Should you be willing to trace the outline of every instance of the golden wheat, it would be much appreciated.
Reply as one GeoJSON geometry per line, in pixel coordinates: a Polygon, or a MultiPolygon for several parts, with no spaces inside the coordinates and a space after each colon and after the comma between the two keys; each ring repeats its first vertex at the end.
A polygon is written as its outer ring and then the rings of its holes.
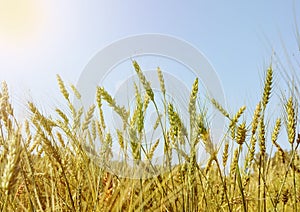
{"type": "MultiPolygon", "coordinates": [[[[0,206],[3,211],[242,211],[296,211],[299,206],[299,183],[300,175],[298,146],[300,139],[298,129],[297,98],[293,95],[282,102],[284,114],[276,113],[276,121],[273,129],[269,129],[268,111],[267,105],[272,95],[273,71],[271,66],[267,71],[262,98],[257,105],[250,120],[247,119],[244,106],[239,109],[236,114],[229,114],[216,100],[212,99],[212,105],[220,111],[228,120],[229,130],[224,132],[223,139],[219,146],[215,145],[208,117],[203,108],[197,104],[198,80],[194,81],[187,106],[191,123],[185,123],[175,104],[163,99],[164,111],[157,110],[157,119],[155,124],[146,129],[145,119],[150,101],[156,106],[153,90],[138,64],[134,60],[133,65],[137,72],[145,93],[137,85],[135,92],[136,101],[132,111],[118,104],[114,98],[103,88],[97,87],[96,104],[100,113],[96,115],[94,104],[87,109],[82,107],[78,109],[69,101],[70,95],[61,78],[57,76],[59,87],[66,101],[66,105],[70,111],[66,112],[61,108],[56,108],[53,114],[43,114],[32,101],[28,103],[29,116],[21,125],[16,120],[6,83],[2,84],[0,95],[0,186],[0,206]],[[104,112],[106,103],[120,116],[124,125],[122,129],[112,129],[106,126],[104,112]],[[162,137],[154,141],[147,140],[151,145],[144,145],[145,130],[161,131],[162,137]],[[204,146],[208,156],[207,160],[199,161],[197,150],[199,143],[204,146]],[[121,150],[121,154],[127,159],[123,161],[115,161],[115,141],[121,150]],[[162,165],[152,163],[157,159],[156,153],[163,154],[162,165]],[[287,134],[281,134],[282,123],[286,124],[287,134]],[[135,167],[127,163],[129,157],[133,157],[135,167]],[[113,170],[123,173],[125,177],[112,174],[113,170]],[[139,177],[139,179],[130,179],[130,175],[139,177]],[[288,141],[289,147],[285,146],[284,141],[288,141]],[[274,148],[273,154],[267,150],[274,148]],[[162,140],[164,145],[159,150],[162,140]],[[258,141],[259,150],[255,149],[258,141]],[[113,136],[116,131],[117,139],[113,136]],[[100,141],[100,146],[95,145],[100,141]],[[243,163],[244,169],[240,167],[243,163]]],[[[157,68],[157,73],[163,95],[167,92],[161,69],[157,68]]],[[[73,84],[71,88],[76,98],[82,98],[73,84]]]]}

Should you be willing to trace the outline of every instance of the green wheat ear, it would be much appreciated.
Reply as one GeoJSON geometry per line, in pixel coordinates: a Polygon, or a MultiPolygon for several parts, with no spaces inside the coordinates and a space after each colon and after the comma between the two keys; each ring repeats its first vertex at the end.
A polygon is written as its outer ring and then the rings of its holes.
{"type": "Polygon", "coordinates": [[[266,127],[264,121],[264,116],[263,116],[260,121],[259,126],[259,142],[260,152],[262,156],[264,156],[266,151],[266,127]]]}
{"type": "Polygon", "coordinates": [[[134,60],[133,63],[133,65],[138,76],[143,86],[151,100],[152,101],[154,101],[154,94],[149,81],[147,81],[145,76],[142,71],[138,63],[134,60]]]}
{"type": "Polygon", "coordinates": [[[262,105],[265,110],[267,104],[268,104],[270,97],[272,88],[273,76],[273,71],[272,66],[270,66],[267,71],[266,76],[265,82],[264,85],[264,89],[262,99],[262,105]]]}
{"type": "Polygon", "coordinates": [[[250,146],[246,157],[245,168],[249,168],[250,165],[254,159],[256,144],[257,140],[256,136],[256,132],[259,124],[261,112],[262,107],[260,106],[262,105],[261,102],[259,102],[256,107],[252,118],[251,129],[251,131],[250,146]]]}
{"type": "Polygon", "coordinates": [[[186,129],[178,113],[176,112],[174,107],[173,104],[169,103],[168,108],[168,113],[169,121],[171,126],[170,127],[170,136],[172,141],[175,142],[176,139],[179,139],[180,143],[183,144],[184,140],[182,137],[187,135],[186,129]]]}
{"type": "Polygon", "coordinates": [[[283,149],[281,147],[277,142],[278,136],[280,132],[281,126],[281,120],[279,117],[276,121],[276,123],[274,127],[271,139],[273,144],[277,149],[277,150],[279,153],[280,158],[283,163],[285,162],[284,155],[285,154],[283,149]]]}
{"type": "Polygon", "coordinates": [[[223,115],[229,119],[230,119],[230,116],[228,112],[223,108],[221,104],[218,103],[216,99],[212,98],[211,101],[211,102],[215,108],[219,110],[223,115]]]}
{"type": "Polygon", "coordinates": [[[137,129],[139,133],[142,133],[142,131],[144,128],[144,113],[143,109],[144,107],[141,94],[136,84],[134,84],[135,90],[136,105],[136,109],[134,113],[133,119],[134,123],[136,120],[137,125],[137,129]]]}
{"type": "Polygon", "coordinates": [[[105,124],[104,115],[102,107],[102,96],[101,98],[102,93],[101,89],[97,88],[96,95],[96,100],[99,112],[100,119],[99,121],[100,127],[101,125],[104,130],[105,130],[106,126],[105,124]]]}
{"type": "Polygon", "coordinates": [[[166,92],[165,83],[163,75],[161,70],[158,66],[157,70],[158,78],[160,83],[160,87],[161,91],[165,97],[166,92]]]}
{"type": "Polygon", "coordinates": [[[258,126],[259,120],[261,113],[261,103],[260,101],[257,105],[255,110],[254,113],[252,120],[252,135],[253,137],[256,131],[258,126]]]}
{"type": "Polygon", "coordinates": [[[193,128],[195,124],[196,114],[196,102],[198,94],[198,78],[196,78],[193,84],[192,89],[190,96],[189,106],[188,111],[189,111],[190,117],[191,128],[193,128]]]}
{"type": "Polygon", "coordinates": [[[230,125],[229,123],[229,128],[231,131],[231,135],[232,139],[235,139],[236,135],[236,125],[239,119],[242,115],[246,109],[246,106],[242,106],[234,116],[231,120],[230,125]]]}
{"type": "MultiPolygon", "coordinates": [[[[114,109],[114,110],[122,119],[124,123],[124,125],[126,125],[129,117],[129,113],[124,106],[119,106],[116,102],[114,98],[102,87],[98,87],[97,90],[97,97],[98,95],[108,103],[110,107],[114,109]]],[[[101,101],[98,101],[98,106],[102,107],[101,106],[101,101]]]]}

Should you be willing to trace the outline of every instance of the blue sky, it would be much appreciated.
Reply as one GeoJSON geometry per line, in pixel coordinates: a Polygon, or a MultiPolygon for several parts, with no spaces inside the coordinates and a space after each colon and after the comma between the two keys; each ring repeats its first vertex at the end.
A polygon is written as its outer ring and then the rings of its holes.
{"type": "MultiPolygon", "coordinates": [[[[129,36],[147,33],[158,33],[170,35],[185,40],[201,51],[209,60],[214,67],[221,80],[230,108],[233,112],[242,105],[250,103],[257,100],[261,90],[261,79],[263,72],[270,63],[273,49],[281,56],[282,52],[281,39],[292,54],[297,51],[294,12],[300,5],[292,0],[239,1],[235,0],[223,1],[219,0],[205,1],[153,0],[149,1],[141,0],[80,1],[70,0],[63,1],[54,0],[50,1],[26,0],[1,0],[0,5],[0,10],[9,12],[5,15],[0,16],[0,81],[6,80],[17,103],[22,105],[27,98],[35,100],[39,105],[45,107],[49,104],[59,104],[60,99],[56,81],[56,74],[60,74],[66,82],[76,84],[83,69],[94,55],[108,45],[118,40],[129,36]]],[[[300,23],[298,15],[296,24],[300,23]]]]}

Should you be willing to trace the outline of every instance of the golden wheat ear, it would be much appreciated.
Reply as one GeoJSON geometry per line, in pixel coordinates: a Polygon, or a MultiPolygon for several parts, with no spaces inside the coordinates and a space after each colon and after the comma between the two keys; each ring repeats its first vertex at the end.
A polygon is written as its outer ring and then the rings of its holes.
{"type": "Polygon", "coordinates": [[[10,135],[11,136],[8,142],[8,146],[7,159],[6,165],[5,165],[1,181],[1,186],[7,195],[9,195],[16,183],[18,177],[19,171],[19,164],[21,156],[21,139],[22,139],[20,134],[17,130],[10,135]]]}

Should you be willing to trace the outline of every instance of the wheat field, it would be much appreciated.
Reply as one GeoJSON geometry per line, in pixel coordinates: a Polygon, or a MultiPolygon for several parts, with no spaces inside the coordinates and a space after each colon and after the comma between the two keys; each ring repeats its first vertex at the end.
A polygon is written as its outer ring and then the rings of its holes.
{"type": "MultiPolygon", "coordinates": [[[[57,107],[52,114],[43,114],[32,101],[27,103],[29,115],[25,121],[19,122],[16,118],[6,82],[2,83],[0,110],[0,166],[1,174],[0,205],[1,211],[300,211],[300,157],[299,150],[300,138],[298,123],[298,100],[296,95],[282,96],[282,112],[273,113],[272,122],[267,116],[272,99],[274,75],[271,65],[266,71],[260,100],[253,112],[246,106],[241,106],[239,110],[233,113],[228,112],[226,108],[214,99],[210,99],[210,105],[218,110],[226,120],[226,129],[221,143],[217,146],[213,143],[210,126],[206,114],[198,104],[198,79],[191,85],[190,100],[187,105],[189,116],[189,124],[183,122],[180,112],[174,103],[164,97],[163,101],[165,108],[162,112],[158,110],[155,95],[141,68],[137,62],[133,60],[133,66],[139,78],[139,85],[136,85],[135,104],[133,111],[121,105],[101,86],[96,89],[96,103],[88,108],[77,108],[72,104],[71,96],[81,99],[80,94],[73,85],[67,87],[61,77],[57,76],[58,85],[65,100],[66,110],[57,107]],[[132,158],[135,166],[140,168],[138,177],[126,177],[118,175],[106,168],[105,163],[112,159],[112,143],[117,143],[124,155],[132,158]],[[153,142],[149,148],[145,149],[142,143],[145,133],[145,114],[150,104],[155,108],[159,118],[152,130],[159,128],[163,138],[153,142]],[[122,129],[109,129],[105,119],[103,105],[110,106],[119,117],[123,125],[122,129]],[[199,144],[203,145],[209,156],[203,165],[198,163],[197,156],[197,148],[199,144]],[[159,166],[151,163],[160,143],[163,147],[163,163],[159,166]],[[100,164],[89,154],[96,151],[100,164]],[[174,165],[172,158],[175,153],[180,162],[174,165]],[[249,121],[245,120],[246,112],[253,114],[249,121]],[[184,145],[189,145],[190,151],[185,151],[184,145]],[[117,133],[117,139],[111,135],[113,131],[117,133]],[[286,132],[282,138],[278,139],[282,131],[286,132]],[[101,144],[99,148],[95,145],[98,140],[101,144]],[[267,152],[271,148],[273,152],[267,152]]],[[[166,95],[163,73],[158,68],[157,73],[162,94],[166,95]]],[[[113,165],[122,168],[120,162],[113,165]]]]}

